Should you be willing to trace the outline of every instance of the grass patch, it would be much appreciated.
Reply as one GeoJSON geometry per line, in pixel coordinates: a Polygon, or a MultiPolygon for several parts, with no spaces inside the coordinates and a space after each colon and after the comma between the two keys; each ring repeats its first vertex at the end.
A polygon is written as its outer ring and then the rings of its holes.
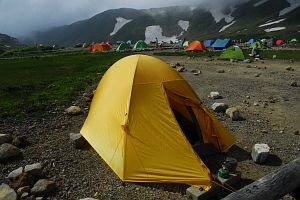
{"type": "Polygon", "coordinates": [[[111,64],[128,54],[112,53],[102,53],[92,54],[78,53],[80,54],[64,55],[60,55],[48,57],[21,58],[17,59],[0,60],[0,117],[19,115],[21,113],[26,113],[36,111],[44,110],[48,108],[52,105],[57,105],[69,102],[74,99],[74,96],[80,91],[99,79],[99,75],[96,73],[102,73],[106,71],[111,64]]]}
{"type": "Polygon", "coordinates": [[[222,51],[203,51],[187,52],[183,51],[181,52],[154,52],[154,55],[161,56],[180,56],[197,57],[202,57],[204,56],[209,57],[216,56],[220,56],[221,52],[222,51]]]}

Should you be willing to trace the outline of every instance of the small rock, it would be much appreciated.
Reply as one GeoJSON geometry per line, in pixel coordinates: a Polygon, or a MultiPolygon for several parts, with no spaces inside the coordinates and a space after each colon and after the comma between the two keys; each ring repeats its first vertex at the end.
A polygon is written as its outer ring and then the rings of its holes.
{"type": "Polygon", "coordinates": [[[289,62],[292,63],[295,61],[292,59],[290,59],[289,62]]]}
{"type": "Polygon", "coordinates": [[[12,140],[13,139],[11,135],[9,134],[0,134],[0,145],[4,144],[5,143],[10,143],[12,140]]]}
{"type": "Polygon", "coordinates": [[[7,178],[12,181],[14,179],[18,176],[23,173],[23,167],[19,167],[19,168],[14,170],[8,174],[7,178]]]}
{"type": "Polygon", "coordinates": [[[294,135],[299,135],[299,131],[297,129],[295,132],[294,130],[294,135]]]}
{"type": "Polygon", "coordinates": [[[221,69],[217,70],[217,73],[225,73],[225,70],[221,69]]]}
{"type": "Polygon", "coordinates": [[[224,103],[214,103],[212,106],[213,111],[218,112],[225,112],[228,107],[228,105],[224,103]]]}
{"type": "Polygon", "coordinates": [[[83,99],[85,102],[91,102],[92,100],[90,97],[84,96],[83,99]]]}
{"type": "Polygon", "coordinates": [[[0,186],[0,200],[17,200],[17,195],[15,191],[11,188],[10,189],[9,185],[2,183],[0,186]]]}
{"type": "Polygon", "coordinates": [[[6,143],[5,143],[0,146],[0,162],[4,161],[5,159],[5,161],[10,158],[19,156],[23,153],[18,148],[13,145],[6,143]]]}
{"type": "Polygon", "coordinates": [[[191,70],[191,73],[195,74],[193,75],[197,75],[201,74],[201,71],[199,70],[193,69],[195,70],[191,70]]]}
{"type": "Polygon", "coordinates": [[[263,130],[260,132],[264,133],[268,133],[267,130],[263,130]]]}
{"type": "Polygon", "coordinates": [[[26,139],[26,137],[24,136],[18,136],[14,138],[12,142],[12,144],[18,147],[24,147],[28,145],[29,143],[26,139]]]}
{"type": "Polygon", "coordinates": [[[277,58],[277,55],[273,55],[272,58],[275,59],[277,58]]]}
{"type": "Polygon", "coordinates": [[[71,106],[65,110],[66,113],[70,115],[77,115],[81,113],[82,112],[80,107],[78,106],[71,106]]]}
{"type": "Polygon", "coordinates": [[[179,72],[185,72],[186,71],[185,67],[178,67],[176,70],[179,72]]]}
{"type": "Polygon", "coordinates": [[[42,167],[41,163],[33,163],[35,164],[27,165],[25,166],[24,171],[31,174],[32,175],[37,176],[41,176],[42,174],[42,167]]]}
{"type": "Polygon", "coordinates": [[[256,106],[258,106],[258,103],[255,102],[253,105],[256,106]]]}
{"type": "Polygon", "coordinates": [[[292,81],[290,85],[294,87],[297,87],[298,85],[299,84],[295,81],[293,81],[293,83],[292,81]]]}
{"type": "Polygon", "coordinates": [[[31,190],[31,193],[35,195],[41,195],[46,194],[54,190],[55,188],[55,182],[51,180],[45,179],[41,179],[36,182],[31,190]]]}
{"type": "Polygon", "coordinates": [[[36,197],[35,200],[44,200],[44,197],[36,197]]]}
{"type": "Polygon", "coordinates": [[[23,186],[25,187],[21,187],[17,190],[17,194],[21,196],[22,194],[26,192],[27,194],[30,190],[30,187],[28,186],[23,186]]]}
{"type": "Polygon", "coordinates": [[[292,69],[292,67],[286,67],[285,70],[291,71],[292,69]]]}
{"type": "Polygon", "coordinates": [[[83,136],[79,133],[70,133],[69,136],[71,141],[76,149],[80,149],[85,147],[87,146],[87,142],[84,137],[81,137],[83,136]]]}
{"type": "Polygon", "coordinates": [[[244,119],[237,108],[235,107],[230,107],[232,108],[229,108],[226,110],[226,114],[234,121],[240,121],[244,120],[244,119]]]}
{"type": "Polygon", "coordinates": [[[247,99],[250,99],[250,96],[246,96],[247,99]]]}
{"type": "Polygon", "coordinates": [[[250,59],[246,59],[242,62],[247,63],[251,63],[251,60],[250,59]]]}
{"type": "Polygon", "coordinates": [[[29,197],[29,193],[27,192],[25,192],[21,194],[20,198],[23,199],[29,200],[31,198],[27,198],[29,197]]]}
{"type": "Polygon", "coordinates": [[[257,77],[260,77],[260,74],[256,74],[253,76],[257,77]]]}
{"type": "Polygon", "coordinates": [[[209,98],[216,99],[222,99],[222,96],[218,93],[220,92],[215,91],[211,91],[213,92],[210,92],[209,98]]]}
{"type": "Polygon", "coordinates": [[[257,163],[264,163],[266,160],[269,154],[270,149],[268,145],[266,144],[255,144],[252,149],[251,156],[254,162],[257,163]]]}
{"type": "Polygon", "coordinates": [[[245,66],[248,68],[252,68],[252,66],[250,65],[245,66]]]}

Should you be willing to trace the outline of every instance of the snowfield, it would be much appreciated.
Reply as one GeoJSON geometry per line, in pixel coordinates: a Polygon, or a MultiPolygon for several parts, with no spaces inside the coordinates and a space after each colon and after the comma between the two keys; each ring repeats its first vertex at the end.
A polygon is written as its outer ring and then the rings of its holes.
{"type": "Polygon", "coordinates": [[[270,0],[262,0],[258,2],[253,5],[255,7],[257,7],[269,1],[270,0]]]}
{"type": "Polygon", "coordinates": [[[263,30],[266,32],[273,32],[283,30],[287,28],[285,27],[275,27],[273,28],[263,30]]]}
{"type": "Polygon", "coordinates": [[[132,21],[132,19],[126,19],[121,17],[117,17],[119,18],[116,18],[116,22],[113,32],[110,33],[110,37],[111,36],[115,34],[124,26],[128,23],[132,21]]]}
{"type": "Polygon", "coordinates": [[[300,6],[300,1],[298,0],[287,0],[287,1],[290,5],[290,7],[288,7],[280,11],[279,16],[285,15],[286,14],[292,11],[300,6]]]}
{"type": "Polygon", "coordinates": [[[152,25],[154,26],[150,26],[146,27],[145,34],[145,41],[146,43],[150,43],[151,41],[155,41],[157,36],[158,42],[167,41],[169,42],[170,40],[175,41],[177,38],[177,36],[175,35],[171,37],[169,37],[163,36],[163,32],[162,28],[158,25],[152,25]]]}
{"type": "Polygon", "coordinates": [[[217,23],[221,21],[223,19],[224,19],[226,23],[231,23],[234,19],[235,18],[231,16],[231,14],[235,9],[233,8],[232,7],[231,12],[230,14],[224,14],[223,11],[218,8],[210,8],[209,10],[214,18],[215,22],[217,23]]]}
{"type": "Polygon", "coordinates": [[[271,21],[268,23],[260,25],[259,27],[269,26],[270,25],[279,23],[287,19],[285,18],[283,19],[282,19],[275,21],[271,21]]]}
{"type": "Polygon", "coordinates": [[[179,19],[178,24],[184,31],[187,31],[190,23],[189,21],[180,20],[179,19]]]}
{"type": "Polygon", "coordinates": [[[219,32],[223,32],[225,30],[229,27],[233,25],[236,21],[232,21],[231,23],[222,27],[219,31],[219,32]]]}

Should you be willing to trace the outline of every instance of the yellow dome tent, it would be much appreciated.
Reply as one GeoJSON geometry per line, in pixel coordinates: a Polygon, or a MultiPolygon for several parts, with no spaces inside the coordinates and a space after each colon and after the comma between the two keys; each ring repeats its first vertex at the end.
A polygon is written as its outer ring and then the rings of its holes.
{"type": "Polygon", "coordinates": [[[133,55],[124,58],[115,63],[105,74],[95,92],[88,116],[80,132],[84,137],[119,177],[124,182],[158,182],[181,183],[200,186],[207,190],[211,187],[211,173],[194,150],[190,142],[177,121],[174,113],[178,112],[189,121],[196,120],[197,126],[201,128],[201,138],[206,143],[211,143],[222,152],[226,152],[234,143],[235,139],[201,102],[189,84],[174,70],[167,64],[160,60],[149,56],[141,55],[133,55]]]}

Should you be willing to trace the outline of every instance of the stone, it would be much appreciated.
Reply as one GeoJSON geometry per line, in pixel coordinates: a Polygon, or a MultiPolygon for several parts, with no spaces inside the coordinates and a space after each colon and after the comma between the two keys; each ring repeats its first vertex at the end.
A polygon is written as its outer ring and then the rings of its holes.
{"type": "Polygon", "coordinates": [[[8,159],[19,156],[22,154],[21,150],[14,146],[14,145],[6,143],[5,143],[1,145],[0,146],[0,162],[5,161],[8,159]]]}
{"type": "Polygon", "coordinates": [[[32,175],[37,176],[41,176],[42,174],[42,167],[41,163],[33,163],[35,164],[26,165],[24,169],[24,171],[31,174],[32,175]]]}
{"type": "Polygon", "coordinates": [[[272,58],[275,59],[277,58],[277,55],[273,55],[272,58]]]}
{"type": "Polygon", "coordinates": [[[25,187],[21,187],[17,190],[17,194],[21,196],[22,194],[26,192],[27,194],[30,190],[30,187],[28,186],[23,186],[25,187]]]}
{"type": "Polygon", "coordinates": [[[221,69],[217,70],[217,73],[225,73],[225,70],[221,69]]]}
{"type": "Polygon", "coordinates": [[[257,77],[260,77],[260,74],[256,74],[253,76],[257,77]]]}
{"type": "Polygon", "coordinates": [[[255,144],[252,148],[251,156],[253,160],[255,163],[259,163],[260,164],[265,162],[269,154],[270,149],[268,145],[266,144],[255,144]]]}
{"type": "Polygon", "coordinates": [[[12,142],[12,144],[18,147],[24,147],[28,145],[29,143],[26,139],[26,137],[24,136],[18,136],[14,138],[12,142]]]}
{"type": "Polygon", "coordinates": [[[232,108],[228,108],[226,111],[226,115],[230,117],[233,121],[240,121],[244,120],[243,116],[240,114],[239,110],[235,107],[230,107],[232,108]]]}
{"type": "Polygon", "coordinates": [[[14,170],[8,174],[7,178],[12,181],[13,180],[18,176],[23,173],[23,167],[20,167],[14,170]]]}
{"type": "Polygon", "coordinates": [[[247,63],[251,63],[251,60],[250,59],[246,59],[242,62],[247,63]]]}
{"type": "Polygon", "coordinates": [[[76,149],[81,149],[87,146],[87,142],[83,136],[79,133],[70,133],[69,136],[71,141],[76,149]]]}
{"type": "Polygon", "coordinates": [[[299,135],[299,131],[297,129],[295,132],[294,130],[294,135],[299,135]]]}
{"type": "Polygon", "coordinates": [[[32,186],[35,182],[36,181],[34,177],[34,176],[31,175],[31,174],[24,172],[18,176],[14,179],[12,183],[12,187],[16,190],[22,187],[28,186],[32,186]]]}
{"type": "Polygon", "coordinates": [[[5,143],[10,143],[12,140],[13,139],[11,135],[9,134],[0,134],[0,145],[4,144],[5,143]]]}
{"type": "Polygon", "coordinates": [[[185,72],[186,71],[185,67],[178,67],[176,70],[179,72],[185,72]]]}
{"type": "Polygon", "coordinates": [[[66,113],[70,115],[77,115],[82,113],[81,108],[78,106],[71,106],[65,110],[66,113]]]}
{"type": "Polygon", "coordinates": [[[217,102],[213,104],[212,107],[213,111],[218,112],[225,112],[228,107],[228,105],[224,103],[217,103],[217,102]]]}
{"type": "Polygon", "coordinates": [[[29,197],[29,193],[27,192],[25,192],[21,194],[20,197],[22,199],[30,200],[28,199],[31,199],[27,197],[29,197]]]}
{"type": "Polygon", "coordinates": [[[290,85],[294,87],[297,87],[298,85],[299,84],[295,81],[292,81],[290,85]]]}
{"type": "Polygon", "coordinates": [[[193,69],[195,70],[191,70],[191,73],[195,74],[193,75],[197,75],[201,74],[201,71],[199,70],[193,69]]]}
{"type": "Polygon", "coordinates": [[[292,69],[292,67],[286,67],[285,70],[291,71],[292,69]]]}
{"type": "Polygon", "coordinates": [[[210,92],[209,98],[216,99],[222,99],[222,96],[218,93],[220,92],[215,91],[211,91],[213,92],[210,92]]]}
{"type": "Polygon", "coordinates": [[[44,200],[44,197],[36,197],[35,200],[44,200]]]}
{"type": "Polygon", "coordinates": [[[0,200],[17,200],[17,195],[15,191],[11,188],[10,189],[9,185],[2,183],[0,186],[0,200]]]}
{"type": "Polygon", "coordinates": [[[253,105],[256,106],[258,106],[258,103],[255,102],[253,105]]]}
{"type": "Polygon", "coordinates": [[[43,195],[49,193],[55,189],[55,182],[51,180],[45,179],[41,179],[36,182],[31,190],[31,193],[35,195],[43,195]]]}

